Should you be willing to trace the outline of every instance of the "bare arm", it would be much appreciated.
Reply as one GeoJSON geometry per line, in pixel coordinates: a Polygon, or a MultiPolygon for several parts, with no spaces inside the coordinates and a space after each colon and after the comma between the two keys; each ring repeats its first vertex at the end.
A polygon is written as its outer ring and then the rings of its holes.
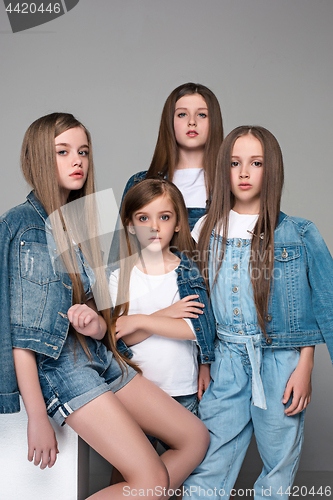
{"type": "Polygon", "coordinates": [[[311,401],[311,393],[312,389],[311,382],[311,376],[314,363],[314,346],[301,347],[300,357],[296,368],[290,377],[286,387],[283,399],[283,403],[286,404],[293,393],[291,405],[285,410],[286,415],[291,416],[303,411],[311,401]]]}
{"type": "Polygon", "coordinates": [[[28,416],[28,461],[34,461],[34,465],[40,465],[41,470],[47,467],[52,467],[55,463],[58,451],[55,433],[47,415],[45,404],[39,382],[35,354],[33,351],[24,349],[14,348],[13,352],[15,368],[19,389],[23,399],[28,416]]]}
{"type": "Polygon", "coordinates": [[[211,379],[210,374],[210,364],[200,364],[199,366],[198,381],[198,398],[200,401],[202,397],[209,384],[211,379]]]}
{"type": "Polygon", "coordinates": [[[136,315],[122,316],[117,319],[116,326],[116,338],[119,339],[125,337],[126,345],[132,345],[142,341],[143,340],[153,334],[175,339],[190,340],[195,340],[195,336],[187,322],[182,319],[178,319],[162,316],[152,315],[134,314],[136,315]]]}

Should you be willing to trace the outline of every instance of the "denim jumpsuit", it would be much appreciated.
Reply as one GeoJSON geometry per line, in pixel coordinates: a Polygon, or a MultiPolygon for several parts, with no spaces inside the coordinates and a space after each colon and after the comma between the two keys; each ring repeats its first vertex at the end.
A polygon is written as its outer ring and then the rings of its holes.
{"type": "MultiPolygon", "coordinates": [[[[254,485],[255,497],[269,496],[271,500],[289,497],[283,493],[292,485],[297,470],[303,439],[304,412],[289,417],[284,414],[286,406],[282,404],[283,395],[289,378],[296,367],[299,359],[299,349],[293,347],[274,349],[270,347],[263,348],[263,335],[258,326],[250,278],[248,270],[251,247],[251,239],[228,239],[224,259],[218,275],[216,284],[211,293],[212,308],[216,319],[218,340],[215,351],[215,361],[211,367],[211,382],[199,405],[199,416],[210,432],[211,442],[205,459],[184,483],[185,494],[197,499],[206,496],[228,499],[235,483],[253,433],[255,433],[258,449],[263,462],[262,472],[254,485]]],[[[214,282],[214,273],[210,262],[210,283],[214,282]]]]}

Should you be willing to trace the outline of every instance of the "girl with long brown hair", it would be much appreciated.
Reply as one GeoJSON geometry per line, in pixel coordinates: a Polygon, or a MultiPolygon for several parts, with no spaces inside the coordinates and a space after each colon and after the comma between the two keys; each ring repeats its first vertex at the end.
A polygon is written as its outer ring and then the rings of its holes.
{"type": "Polygon", "coordinates": [[[12,209],[0,218],[2,313],[0,344],[2,356],[0,384],[0,410],[3,414],[19,411],[19,389],[28,415],[28,459],[43,469],[54,465],[58,451],[56,437],[48,417],[52,417],[60,425],[68,424],[101,455],[120,470],[125,479],[123,483],[106,488],[92,495],[91,499],[134,497],[138,490],[146,491],[152,498],[169,497],[169,488],[176,489],[203,457],[208,445],[208,434],[203,424],[152,383],[138,373],[135,365],[121,356],[115,348],[115,338],[112,332],[109,294],[96,230],[97,220],[91,140],[88,130],[71,115],[66,113],[54,113],[36,120],[27,130],[22,147],[21,162],[24,175],[33,189],[25,203],[12,209]],[[159,458],[143,432],[156,435],[171,447],[159,458]]]}
{"type": "Polygon", "coordinates": [[[166,100],[162,113],[157,142],[151,163],[148,171],[141,171],[131,177],[127,183],[124,192],[123,197],[130,187],[145,178],[160,176],[169,179],[179,188],[184,198],[188,213],[188,218],[191,230],[199,218],[204,215],[209,204],[214,182],[216,158],[223,138],[223,129],[221,111],[217,98],[212,91],[203,85],[190,82],[181,85],[173,90],[166,100]]]}
{"type": "Polygon", "coordinates": [[[122,204],[121,217],[124,230],[121,242],[121,267],[112,273],[110,279],[110,292],[115,306],[113,314],[113,323],[117,339],[122,338],[131,349],[127,352],[143,371],[144,375],[155,383],[187,408],[196,413],[198,401],[209,384],[209,365],[212,361],[213,345],[215,334],[215,324],[209,304],[206,290],[199,270],[191,259],[193,243],[188,226],[186,208],[180,190],[169,181],[164,179],[146,179],[131,188],[126,195],[122,204]],[[203,368],[198,376],[198,359],[203,368]]]}
{"type": "Polygon", "coordinates": [[[262,472],[254,485],[253,494],[258,497],[268,496],[273,499],[288,498],[298,465],[303,441],[304,411],[311,398],[311,379],[314,345],[326,341],[333,360],[332,312],[327,305],[332,303],[333,260],[315,225],[307,220],[288,216],[279,210],[284,176],[281,150],[275,137],[265,128],[257,126],[243,126],[235,129],[226,137],[219,152],[210,212],[196,224],[192,234],[198,245],[199,265],[210,291],[212,306],[217,325],[218,342],[211,370],[212,380],[199,405],[199,415],[211,433],[211,444],[204,460],[184,484],[194,498],[201,498],[203,490],[219,498],[234,496],[233,488],[253,433],[263,462],[262,472]]]}

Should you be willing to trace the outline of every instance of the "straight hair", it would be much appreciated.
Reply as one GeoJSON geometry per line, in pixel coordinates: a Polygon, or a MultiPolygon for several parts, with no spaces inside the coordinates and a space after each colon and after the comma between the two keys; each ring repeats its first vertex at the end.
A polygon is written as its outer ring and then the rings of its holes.
{"type": "Polygon", "coordinates": [[[120,239],[120,268],[118,282],[117,302],[114,308],[112,319],[112,331],[115,332],[115,324],[119,316],[127,315],[129,310],[129,294],[130,278],[132,270],[138,260],[141,256],[141,249],[140,244],[135,234],[131,234],[128,228],[133,219],[134,214],[158,198],[162,196],[169,198],[172,203],[176,214],[177,225],[181,229],[174,234],[170,242],[170,251],[186,252],[191,258],[194,248],[194,244],[189,229],[187,211],[183,197],[178,188],[170,181],[166,179],[155,179],[152,178],[144,180],[130,188],[126,194],[123,201],[121,211],[121,219],[123,226],[120,239]]]}
{"type": "MultiPolygon", "coordinates": [[[[77,263],[73,240],[74,235],[69,235],[60,209],[62,204],[60,190],[57,178],[57,167],[55,147],[55,138],[67,130],[78,127],[84,131],[87,137],[89,151],[88,155],[89,165],[86,181],[81,189],[71,191],[68,198],[67,203],[82,198],[84,210],[80,215],[80,225],[84,224],[88,239],[80,247],[87,260],[94,271],[95,281],[93,292],[96,297],[102,297],[109,293],[105,273],[103,268],[99,240],[96,236],[96,228],[98,220],[95,197],[90,195],[95,194],[94,171],[91,137],[86,127],[71,114],[67,113],[52,113],[38,119],[30,125],[24,137],[21,152],[21,167],[25,178],[34,190],[35,195],[42,204],[52,223],[52,234],[65,269],[71,280],[73,288],[73,304],[85,302],[85,295],[77,263]]],[[[107,325],[107,332],[104,341],[107,346],[113,353],[123,372],[126,367],[126,363],[136,366],[125,358],[117,351],[115,338],[111,331],[111,311],[109,307],[100,311],[107,325]]],[[[85,336],[80,334],[73,329],[78,340],[90,359],[91,358],[85,336]]]]}
{"type": "Polygon", "coordinates": [[[229,225],[229,214],[235,203],[235,198],[231,191],[230,171],[231,167],[231,158],[234,145],[237,139],[249,134],[259,140],[263,149],[263,177],[260,198],[260,207],[258,220],[254,228],[251,246],[251,257],[249,266],[255,306],[259,325],[265,336],[266,328],[265,323],[267,315],[274,263],[274,232],[279,220],[280,207],[284,176],[283,160],[280,147],[274,135],[265,128],[258,126],[240,126],[230,132],[223,142],[218,155],[215,180],[211,205],[199,237],[198,246],[199,255],[204,256],[198,264],[209,289],[208,265],[210,257],[215,280],[210,285],[211,291],[216,284],[218,273],[221,267],[225,252],[229,225]],[[206,251],[210,246],[210,237],[214,230],[213,244],[208,255],[206,251]],[[222,243],[220,251],[218,243],[221,230],[222,228],[222,243]]]}
{"type": "Polygon", "coordinates": [[[173,181],[173,176],[179,160],[179,149],[176,141],[174,127],[174,118],[176,103],[180,98],[189,95],[198,94],[202,96],[206,103],[208,110],[209,126],[209,130],[204,152],[204,167],[207,198],[209,199],[212,192],[215,174],[215,165],[218,152],[223,139],[223,126],[221,112],[218,100],[212,91],[203,85],[190,82],[179,86],[171,92],[166,101],[162,112],[160,125],[157,142],[151,163],[147,174],[147,178],[163,174],[168,176],[169,181],[173,181]]]}

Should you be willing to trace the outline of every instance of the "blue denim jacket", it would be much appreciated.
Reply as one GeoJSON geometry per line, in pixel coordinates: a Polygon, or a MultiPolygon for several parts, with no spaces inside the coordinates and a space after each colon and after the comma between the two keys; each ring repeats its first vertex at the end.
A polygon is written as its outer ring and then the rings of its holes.
{"type": "Polygon", "coordinates": [[[1,301],[0,346],[1,357],[0,374],[0,413],[12,413],[20,410],[19,397],[13,361],[12,347],[25,348],[58,359],[68,332],[69,323],[66,313],[72,304],[72,284],[68,275],[57,270],[51,258],[52,253],[56,254],[56,249],[48,246],[47,232],[51,233],[46,221],[47,215],[43,207],[31,191],[25,203],[10,210],[0,218],[1,260],[1,269],[0,273],[2,297],[1,301]]]}
{"type": "MultiPolygon", "coordinates": [[[[291,217],[281,212],[279,223],[274,234],[274,277],[271,288],[266,325],[267,339],[262,336],[261,347],[298,347],[326,343],[333,362],[333,260],[327,247],[316,226],[311,222],[301,218],[291,217]]],[[[252,287],[249,279],[248,266],[250,254],[250,240],[228,240],[230,248],[234,245],[239,250],[237,263],[232,261],[232,251],[226,253],[227,261],[227,277],[222,284],[221,299],[218,305],[221,315],[216,318],[220,328],[227,333],[253,335],[261,332],[257,324],[255,309],[251,306],[252,296],[252,287]],[[245,288],[241,301],[237,298],[240,293],[240,286],[245,288]],[[242,321],[243,313],[247,320],[242,321]],[[238,273],[242,277],[237,281],[238,273]]]]}
{"type": "MultiPolygon", "coordinates": [[[[192,207],[187,208],[190,230],[192,230],[195,224],[198,220],[200,218],[206,213],[206,208],[192,207]]],[[[122,198],[121,203],[122,204],[124,196],[130,188],[134,185],[138,183],[146,178],[147,171],[140,171],[132,176],[128,181],[125,187],[122,198]]],[[[164,177],[167,178],[167,176],[164,177]]]]}
{"type": "MultiPolygon", "coordinates": [[[[205,305],[202,315],[197,318],[190,318],[194,329],[199,350],[199,363],[205,364],[213,362],[215,358],[214,353],[214,344],[216,328],[215,321],[209,300],[205,283],[196,264],[185,255],[177,252],[177,255],[182,259],[179,265],[175,270],[177,274],[177,281],[180,298],[181,299],[189,295],[199,295],[197,300],[205,305]]],[[[128,358],[132,357],[132,353],[129,347],[120,339],[117,344],[117,348],[121,352],[128,358]]]]}

